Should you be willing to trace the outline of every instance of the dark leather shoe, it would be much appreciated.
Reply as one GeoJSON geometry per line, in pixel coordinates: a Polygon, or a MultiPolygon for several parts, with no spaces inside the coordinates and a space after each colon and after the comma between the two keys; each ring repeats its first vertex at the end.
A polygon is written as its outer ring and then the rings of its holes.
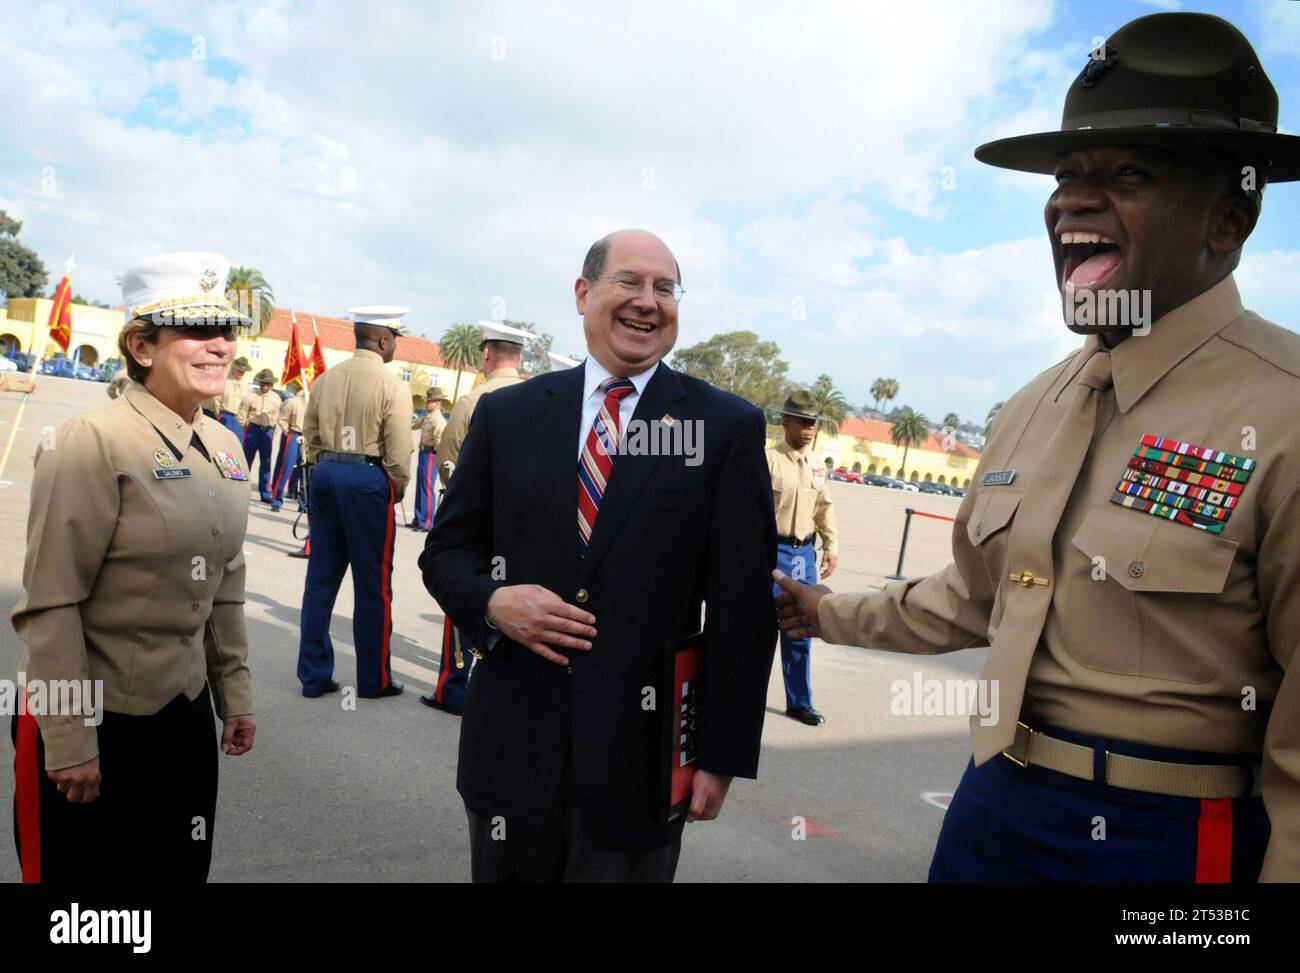
{"type": "Polygon", "coordinates": [[[401,694],[404,689],[404,683],[395,679],[390,682],[389,686],[378,693],[364,698],[383,698],[396,696],[401,694]]]}
{"type": "Polygon", "coordinates": [[[324,695],[339,692],[341,687],[337,682],[331,679],[324,687],[318,690],[310,691],[305,688],[303,690],[303,696],[307,698],[318,698],[324,695]]]}
{"type": "Polygon", "coordinates": [[[433,693],[426,693],[419,697],[421,703],[429,707],[457,716],[462,715],[462,710],[453,707],[445,703],[438,701],[433,693]]]}
{"type": "Polygon", "coordinates": [[[810,707],[806,708],[799,708],[787,709],[786,714],[789,717],[810,726],[820,725],[825,723],[825,717],[813,708],[810,707]]]}

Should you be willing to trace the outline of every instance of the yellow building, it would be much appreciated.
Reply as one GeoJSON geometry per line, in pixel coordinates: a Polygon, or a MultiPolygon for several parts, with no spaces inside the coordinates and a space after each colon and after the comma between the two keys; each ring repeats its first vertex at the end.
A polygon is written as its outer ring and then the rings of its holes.
{"type": "MultiPolygon", "coordinates": [[[[122,309],[102,308],[71,303],[72,341],[68,353],[69,357],[78,357],[82,364],[93,366],[109,358],[116,357],[118,335],[124,322],[122,309]]],[[[49,317],[53,302],[46,298],[9,298],[6,317],[0,315],[0,351],[5,354],[14,351],[32,352],[48,332],[49,317]]],[[[54,341],[46,341],[43,356],[47,358],[62,350],[54,341]]]]}
{"type": "MultiPolygon", "coordinates": [[[[444,365],[437,344],[421,336],[400,336],[392,367],[399,378],[410,386],[413,402],[423,405],[423,394],[429,385],[439,385],[451,395],[456,394],[457,372],[444,365]]],[[[124,321],[123,308],[100,308],[71,304],[72,338],[68,356],[80,355],[81,363],[92,366],[119,355],[116,342],[124,321]]],[[[52,301],[44,298],[14,299],[8,302],[7,317],[0,316],[0,353],[33,350],[47,332],[52,301]]],[[[279,380],[287,353],[292,323],[290,311],[277,308],[268,328],[256,338],[239,337],[237,355],[247,356],[255,372],[268,367],[279,380]]],[[[297,316],[303,355],[309,355],[315,340],[313,323],[322,340],[322,349],[327,368],[351,357],[355,349],[352,322],[331,317],[301,313],[297,316]]],[[[459,376],[459,395],[471,390],[479,376],[476,369],[464,369],[459,376]]],[[[61,350],[57,344],[46,340],[42,358],[49,358],[61,350]]]]}
{"type": "MultiPolygon", "coordinates": [[[[891,424],[884,420],[849,418],[842,423],[837,438],[821,432],[817,438],[815,452],[829,469],[842,468],[855,472],[896,478],[903,463],[903,447],[894,444],[891,437],[891,424]]],[[[910,482],[931,482],[963,488],[969,487],[981,454],[953,438],[946,443],[942,434],[932,432],[924,443],[907,449],[905,477],[910,482]]],[[[779,443],[784,435],[782,426],[768,426],[768,445],[779,443]]]]}

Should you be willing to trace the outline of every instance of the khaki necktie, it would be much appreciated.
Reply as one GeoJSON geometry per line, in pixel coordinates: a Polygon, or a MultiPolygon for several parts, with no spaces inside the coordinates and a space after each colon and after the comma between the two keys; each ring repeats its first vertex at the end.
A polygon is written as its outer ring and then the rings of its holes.
{"type": "Polygon", "coordinates": [[[970,717],[975,763],[981,763],[1013,743],[1033,654],[1039,642],[1056,583],[1052,553],[1054,535],[1094,437],[1100,402],[1112,382],[1110,353],[1099,351],[1090,358],[1074,380],[1074,394],[1069,407],[1045,448],[1038,479],[1032,481],[1022,499],[1012,525],[1008,546],[1008,574],[998,579],[1003,588],[1004,613],[981,678],[998,686],[998,721],[984,727],[978,714],[970,717]]]}

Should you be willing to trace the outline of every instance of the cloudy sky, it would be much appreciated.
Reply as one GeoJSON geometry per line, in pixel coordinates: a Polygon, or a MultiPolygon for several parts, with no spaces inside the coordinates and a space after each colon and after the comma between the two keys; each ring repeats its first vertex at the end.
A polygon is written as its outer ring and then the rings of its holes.
{"type": "MultiPolygon", "coordinates": [[[[793,378],[808,382],[827,371],[853,403],[865,402],[874,376],[899,378],[900,400],[937,419],[950,409],[981,423],[990,405],[1066,354],[1075,342],[1059,322],[1042,211],[1051,179],[987,169],[972,160],[973,147],[993,137],[1057,127],[1063,94],[1094,42],[1132,18],[1161,9],[1195,9],[1227,16],[1254,41],[1281,96],[1283,128],[1300,131],[1300,3],[1278,0],[996,0],[595,3],[197,2],[0,3],[0,207],[25,221],[22,239],[40,253],[54,277],[74,251],[76,291],[117,304],[116,277],[135,260],[167,250],[212,249],[265,272],[280,304],[333,315],[360,303],[409,304],[413,329],[436,339],[450,322],[500,317],[535,321],[564,353],[583,351],[571,287],[588,244],[612,228],[641,225],[659,232],[680,259],[685,287],[679,348],[723,331],[750,329],[778,343],[793,378]]],[[[1239,276],[1249,307],[1300,329],[1300,188],[1272,186],[1239,276]]]]}

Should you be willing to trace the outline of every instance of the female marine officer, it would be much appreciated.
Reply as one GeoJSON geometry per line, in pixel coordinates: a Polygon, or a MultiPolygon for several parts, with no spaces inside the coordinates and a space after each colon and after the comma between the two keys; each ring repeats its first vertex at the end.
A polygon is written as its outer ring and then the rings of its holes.
{"type": "Polygon", "coordinates": [[[223,297],[229,263],[213,253],[177,253],[151,258],[127,270],[122,283],[127,319],[118,342],[132,382],[112,404],[71,419],[38,452],[31,496],[22,596],[12,620],[27,649],[20,667],[24,704],[12,721],[16,753],[15,833],[25,882],[106,879],[205,881],[210,867],[217,788],[217,763],[213,708],[222,719],[221,750],[232,757],[250,751],[255,735],[244,614],[245,565],[242,550],[247,523],[248,485],[241,444],[229,430],[200,411],[200,403],[223,390],[238,328],[252,324],[223,297]]]}

